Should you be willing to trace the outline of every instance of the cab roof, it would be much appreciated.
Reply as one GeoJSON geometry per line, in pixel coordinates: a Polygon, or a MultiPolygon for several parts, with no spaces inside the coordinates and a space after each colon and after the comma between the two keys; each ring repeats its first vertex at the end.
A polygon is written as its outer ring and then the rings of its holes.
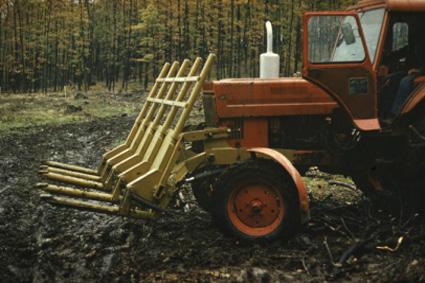
{"type": "Polygon", "coordinates": [[[356,6],[352,7],[352,9],[359,9],[372,7],[379,6],[383,6],[387,9],[391,11],[412,12],[425,12],[425,0],[360,0],[356,6]]]}

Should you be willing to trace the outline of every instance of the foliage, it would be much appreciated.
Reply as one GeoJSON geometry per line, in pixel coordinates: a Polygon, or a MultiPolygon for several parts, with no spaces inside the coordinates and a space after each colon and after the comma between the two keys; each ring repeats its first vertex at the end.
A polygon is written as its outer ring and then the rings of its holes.
{"type": "Polygon", "coordinates": [[[258,76],[258,57],[265,49],[264,22],[269,19],[273,22],[275,30],[274,47],[281,56],[281,75],[290,75],[299,70],[301,59],[302,13],[307,10],[342,9],[349,5],[353,4],[354,0],[334,0],[330,1],[306,0],[106,0],[0,0],[0,85],[2,89],[18,92],[54,91],[61,90],[66,85],[74,85],[80,89],[88,90],[95,82],[104,82],[109,89],[114,91],[117,87],[126,89],[129,80],[139,80],[146,88],[159,70],[159,66],[165,61],[198,56],[206,57],[209,52],[217,53],[218,59],[214,76],[219,78],[226,77],[258,76]],[[119,87],[117,81],[122,83],[119,87]]]}

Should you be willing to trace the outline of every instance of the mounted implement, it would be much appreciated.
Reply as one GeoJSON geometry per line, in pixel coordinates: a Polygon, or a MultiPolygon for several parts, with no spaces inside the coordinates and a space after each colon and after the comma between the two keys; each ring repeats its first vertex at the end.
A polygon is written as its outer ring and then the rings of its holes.
{"type": "MultiPolygon", "coordinates": [[[[191,67],[187,59],[180,66],[178,62],[164,65],[125,143],[104,154],[102,163],[97,170],[89,169],[56,162],[47,162],[41,169],[40,173],[49,179],[83,187],[78,189],[43,183],[37,186],[50,193],[107,202],[107,205],[61,197],[50,197],[49,201],[58,204],[93,210],[101,212],[145,218],[153,217],[155,212],[162,211],[168,204],[175,190],[174,177],[176,164],[187,158],[184,148],[184,142],[188,135],[181,132],[196,100],[200,93],[213,61],[214,56],[211,54],[201,70],[202,59],[197,58],[191,67]]],[[[208,133],[213,138],[226,130],[212,129],[208,133]]]]}
{"type": "MultiPolygon", "coordinates": [[[[334,12],[307,13],[304,18],[304,59],[303,78],[278,78],[279,56],[273,53],[271,45],[261,59],[262,78],[227,79],[204,84],[214,57],[210,55],[202,69],[200,58],[190,65],[189,61],[164,65],[125,143],[105,154],[99,168],[95,170],[50,161],[41,167],[41,173],[51,182],[37,185],[52,195],[47,199],[53,203],[101,212],[143,218],[152,218],[165,211],[183,182],[190,182],[199,205],[211,214],[226,231],[241,238],[251,240],[271,240],[294,233],[298,225],[309,219],[308,197],[301,175],[311,166],[318,166],[324,171],[352,176],[357,186],[373,200],[381,200],[395,192],[409,200],[417,200],[423,206],[419,193],[423,193],[425,159],[425,41],[421,40],[424,28],[425,1],[370,0],[361,2],[348,11],[334,12]],[[197,127],[197,131],[184,131],[185,125],[194,104],[202,91],[206,127],[197,127]]],[[[271,44],[271,24],[266,24],[271,44]]]]}

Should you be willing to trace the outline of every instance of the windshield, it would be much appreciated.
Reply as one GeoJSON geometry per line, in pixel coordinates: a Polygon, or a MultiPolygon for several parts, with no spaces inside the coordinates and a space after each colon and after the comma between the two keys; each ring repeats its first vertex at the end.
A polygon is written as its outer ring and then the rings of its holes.
{"type": "Polygon", "coordinates": [[[326,15],[312,16],[308,23],[308,58],[311,63],[353,62],[362,62],[365,58],[365,51],[360,36],[358,25],[355,17],[350,16],[326,15]]]}
{"type": "MultiPolygon", "coordinates": [[[[312,63],[352,62],[361,62],[365,59],[366,55],[360,34],[360,30],[355,17],[351,16],[325,15],[321,15],[311,17],[308,24],[308,35],[309,61],[312,63]]],[[[360,20],[364,31],[366,44],[369,52],[371,61],[374,62],[384,16],[384,9],[374,9],[359,14],[360,20]]]]}
{"type": "Polygon", "coordinates": [[[338,39],[336,43],[336,46],[331,62],[354,62],[363,61],[365,58],[365,53],[362,41],[360,35],[358,26],[355,18],[351,16],[344,18],[341,25],[339,29],[340,30],[338,39]],[[350,29],[351,36],[351,40],[347,40],[347,32],[344,32],[344,29],[350,29]]]}
{"type": "Polygon", "coordinates": [[[372,63],[375,61],[378,42],[380,37],[383,20],[385,11],[382,7],[381,9],[376,9],[363,12],[359,14],[361,23],[365,37],[365,39],[368,49],[370,57],[372,63]]]}

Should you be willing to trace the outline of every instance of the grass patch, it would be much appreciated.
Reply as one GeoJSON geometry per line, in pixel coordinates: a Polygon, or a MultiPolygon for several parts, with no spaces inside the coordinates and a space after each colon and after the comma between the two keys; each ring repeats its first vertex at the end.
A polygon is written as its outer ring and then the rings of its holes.
{"type": "Polygon", "coordinates": [[[126,115],[133,115],[139,112],[144,101],[143,96],[140,92],[131,94],[119,94],[115,95],[107,92],[98,92],[93,91],[86,93],[77,93],[69,94],[65,97],[64,93],[50,93],[46,95],[41,93],[31,94],[3,94],[0,98],[0,134],[19,130],[20,128],[27,127],[45,125],[56,125],[77,122],[89,121],[98,118],[126,115]]]}

